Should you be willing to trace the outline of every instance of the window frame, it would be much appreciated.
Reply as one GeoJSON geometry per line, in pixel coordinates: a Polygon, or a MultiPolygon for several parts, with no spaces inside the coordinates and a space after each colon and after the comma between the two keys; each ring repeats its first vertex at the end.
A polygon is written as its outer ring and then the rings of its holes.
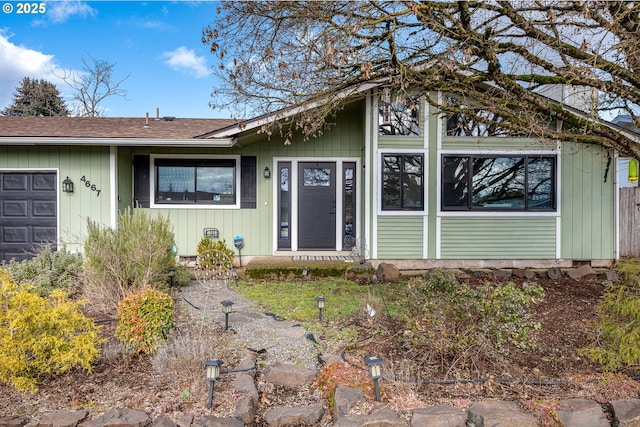
{"type": "Polygon", "coordinates": [[[387,86],[378,92],[377,101],[377,134],[379,138],[416,138],[422,135],[424,123],[422,119],[424,106],[421,95],[409,93],[399,94],[387,86]],[[399,115],[397,106],[401,104],[404,106],[404,111],[411,110],[411,114],[401,117],[400,123],[405,121],[401,119],[409,118],[409,126],[394,126],[394,117],[397,119],[399,115]],[[408,129],[409,133],[395,133],[396,129],[408,129]],[[398,97],[402,97],[403,103],[397,102],[398,97]],[[413,132],[414,124],[417,131],[413,132]],[[388,127],[389,131],[382,131],[388,127]],[[413,105],[415,109],[411,109],[413,105]]]}
{"type": "Polygon", "coordinates": [[[426,171],[426,153],[419,151],[395,151],[380,151],[380,181],[379,185],[380,199],[379,209],[381,213],[386,214],[396,213],[417,214],[426,212],[426,203],[427,199],[425,183],[426,171]],[[403,172],[404,170],[404,157],[421,157],[421,182],[420,187],[421,203],[421,207],[404,207],[404,188],[402,178],[403,174],[401,172],[400,193],[401,206],[398,208],[385,207],[385,200],[384,157],[400,157],[403,172]]]}
{"type": "Polygon", "coordinates": [[[557,153],[482,153],[463,153],[447,152],[440,155],[440,171],[439,175],[440,185],[439,208],[440,212],[447,214],[453,214],[460,213],[465,214],[469,213],[480,214],[510,214],[543,215],[559,215],[559,163],[557,153]],[[528,165],[530,160],[539,159],[549,159],[552,161],[551,182],[551,200],[552,208],[528,208],[529,199],[528,194],[525,194],[523,208],[508,207],[501,208],[497,207],[491,207],[473,206],[473,159],[481,159],[479,158],[487,159],[510,158],[523,158],[525,167],[524,187],[528,189],[529,175],[528,165]],[[468,191],[466,196],[467,204],[464,206],[445,206],[443,196],[445,191],[444,168],[446,158],[466,158],[468,163],[467,185],[468,191]]]}
{"type": "Polygon", "coordinates": [[[151,169],[150,178],[150,196],[151,208],[167,208],[206,209],[240,209],[242,197],[241,192],[241,183],[242,167],[241,156],[237,155],[186,155],[182,156],[170,155],[150,155],[150,165],[151,169]],[[169,161],[174,161],[178,163],[191,164],[196,166],[198,162],[214,164],[219,161],[223,166],[225,162],[233,162],[234,173],[233,182],[233,203],[223,203],[212,201],[202,202],[195,201],[186,203],[178,201],[158,201],[158,174],[158,166],[169,161]]]}

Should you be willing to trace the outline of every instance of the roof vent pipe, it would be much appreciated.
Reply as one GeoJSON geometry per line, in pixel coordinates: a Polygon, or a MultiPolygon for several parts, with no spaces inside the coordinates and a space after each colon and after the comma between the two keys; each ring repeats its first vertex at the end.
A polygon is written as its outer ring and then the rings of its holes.
{"type": "Polygon", "coordinates": [[[150,128],[149,123],[149,114],[150,113],[146,112],[145,125],[142,127],[146,129],[149,128],[150,128]]]}
{"type": "Polygon", "coordinates": [[[156,107],[156,116],[155,120],[158,121],[160,120],[159,107],[156,107]]]}

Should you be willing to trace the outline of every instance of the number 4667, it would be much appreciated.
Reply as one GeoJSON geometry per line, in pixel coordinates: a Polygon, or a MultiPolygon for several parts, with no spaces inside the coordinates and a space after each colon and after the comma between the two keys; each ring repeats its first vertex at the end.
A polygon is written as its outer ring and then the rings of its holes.
{"type": "Polygon", "coordinates": [[[84,182],[85,187],[91,190],[92,191],[96,192],[96,196],[99,197],[101,192],[101,189],[98,189],[95,184],[93,184],[83,175],[80,180],[82,182],[84,182]]]}

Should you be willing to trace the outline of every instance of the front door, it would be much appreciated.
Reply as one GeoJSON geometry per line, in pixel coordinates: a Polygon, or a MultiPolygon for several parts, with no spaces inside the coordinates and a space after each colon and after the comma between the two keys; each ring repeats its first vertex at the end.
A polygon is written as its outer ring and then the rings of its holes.
{"type": "Polygon", "coordinates": [[[336,249],[336,162],[300,162],[298,166],[298,222],[299,226],[298,239],[298,249],[336,249]]]}

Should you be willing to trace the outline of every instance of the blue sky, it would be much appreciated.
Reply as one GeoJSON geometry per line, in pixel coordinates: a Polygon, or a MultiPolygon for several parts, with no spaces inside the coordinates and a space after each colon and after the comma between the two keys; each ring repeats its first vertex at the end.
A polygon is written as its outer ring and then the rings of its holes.
{"type": "Polygon", "coordinates": [[[114,81],[130,76],[119,86],[127,91],[127,97],[110,97],[102,103],[105,117],[143,117],[147,111],[153,118],[158,107],[162,116],[205,118],[228,118],[229,114],[223,111],[214,111],[209,107],[210,95],[216,81],[211,72],[213,57],[201,41],[202,29],[214,20],[217,3],[205,1],[45,1],[43,13],[25,13],[24,2],[0,0],[2,11],[0,15],[0,110],[11,104],[13,94],[23,77],[43,78],[55,84],[66,100],[71,91],[59,77],[66,72],[79,72],[83,69],[82,58],[103,60],[114,64],[114,81]]]}

